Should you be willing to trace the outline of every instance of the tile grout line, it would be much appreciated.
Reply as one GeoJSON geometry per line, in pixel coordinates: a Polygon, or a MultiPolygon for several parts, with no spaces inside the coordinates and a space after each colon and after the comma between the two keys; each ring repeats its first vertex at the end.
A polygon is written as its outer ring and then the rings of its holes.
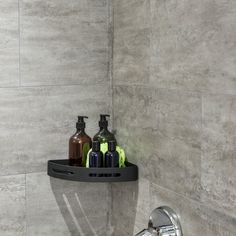
{"type": "MultiPolygon", "coordinates": [[[[111,127],[113,131],[114,127],[114,120],[113,101],[113,53],[114,33],[114,19],[113,4],[113,0],[109,0],[107,1],[108,7],[107,5],[108,15],[108,20],[107,18],[108,24],[108,75],[110,91],[109,92],[110,100],[109,104],[110,108],[109,109],[111,113],[111,127]]],[[[112,184],[110,183],[109,182],[107,186],[109,194],[108,199],[109,197],[108,204],[109,210],[108,210],[106,226],[106,236],[110,236],[111,235],[112,225],[112,211],[113,203],[112,205],[113,200],[112,191],[112,184]]]]}
{"type": "MultiPolygon", "coordinates": [[[[65,87],[82,86],[102,86],[107,85],[107,82],[99,82],[97,83],[89,83],[85,84],[87,83],[70,84],[66,84],[50,85],[21,85],[20,87],[23,88],[38,88],[55,87],[65,87]]],[[[0,89],[14,89],[18,88],[20,86],[7,86],[3,87],[3,86],[1,87],[0,85],[0,89]]]]}
{"type": "Polygon", "coordinates": [[[204,96],[204,95],[209,96],[207,95],[216,96],[224,96],[235,97],[236,95],[236,94],[230,93],[211,92],[209,91],[194,90],[188,89],[182,89],[174,88],[160,87],[149,84],[133,83],[134,84],[126,83],[116,83],[118,84],[114,84],[113,87],[140,87],[146,89],[164,90],[167,90],[175,92],[184,93],[191,93],[198,94],[204,96]]]}
{"type": "Polygon", "coordinates": [[[34,174],[43,173],[47,174],[47,173],[46,169],[45,171],[37,171],[33,172],[35,171],[31,172],[18,173],[12,174],[8,174],[0,175],[0,179],[2,177],[6,177],[10,176],[8,177],[14,176],[18,176],[30,174],[34,174]]]}
{"type": "Polygon", "coordinates": [[[20,22],[21,24],[20,19],[20,0],[18,0],[18,38],[19,36],[18,47],[19,47],[18,50],[18,55],[19,53],[18,58],[19,62],[18,67],[18,75],[19,83],[19,87],[21,87],[21,37],[20,22]]]}
{"type": "Polygon", "coordinates": [[[201,125],[200,129],[201,127],[200,136],[200,184],[199,182],[200,186],[200,188],[199,195],[200,193],[199,199],[200,197],[199,202],[202,202],[203,198],[202,200],[203,193],[202,180],[202,172],[203,174],[202,169],[203,171],[202,167],[203,153],[203,129],[204,115],[203,98],[204,95],[201,92],[201,98],[200,96],[201,100],[201,125]]]}
{"type": "Polygon", "coordinates": [[[25,235],[27,236],[28,234],[28,224],[27,209],[27,183],[26,185],[27,179],[27,173],[25,173],[25,235]]]}
{"type": "Polygon", "coordinates": [[[113,99],[113,57],[114,39],[114,14],[113,5],[113,1],[108,0],[108,22],[109,26],[108,30],[109,44],[109,58],[108,56],[109,62],[109,69],[108,67],[109,73],[110,91],[110,97],[111,95],[110,104],[111,113],[112,125],[112,129],[114,129],[114,125],[113,127],[114,121],[114,114],[113,107],[114,109],[113,102],[114,102],[113,99]]]}
{"type": "MultiPolygon", "coordinates": [[[[220,96],[224,96],[235,97],[236,95],[236,94],[226,93],[210,92],[194,90],[188,90],[190,89],[184,90],[174,88],[154,87],[153,85],[141,84],[133,83],[135,84],[121,84],[123,83],[118,84],[114,84],[113,80],[112,83],[112,91],[114,87],[141,87],[145,89],[167,90],[183,93],[193,93],[203,95],[220,96]]],[[[107,82],[100,82],[96,83],[88,83],[68,84],[48,85],[43,84],[41,85],[21,85],[20,87],[23,88],[38,88],[55,87],[59,87],[86,86],[102,86],[107,85],[107,82]]],[[[3,89],[15,89],[19,88],[19,86],[0,86],[0,90],[3,89]]]]}

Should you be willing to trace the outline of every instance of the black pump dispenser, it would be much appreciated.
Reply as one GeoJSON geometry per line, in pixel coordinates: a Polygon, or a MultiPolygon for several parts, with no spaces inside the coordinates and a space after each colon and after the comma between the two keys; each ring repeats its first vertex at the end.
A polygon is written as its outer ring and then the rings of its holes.
{"type": "Polygon", "coordinates": [[[76,124],[76,128],[79,129],[85,129],[86,125],[84,119],[85,117],[87,119],[89,117],[85,116],[78,116],[78,122],[76,124]]]}
{"type": "Polygon", "coordinates": [[[100,114],[99,128],[100,126],[101,130],[103,128],[107,128],[108,126],[108,122],[106,118],[106,117],[110,117],[110,115],[106,114],[100,114]]]}
{"type": "Polygon", "coordinates": [[[99,125],[100,129],[98,133],[94,136],[93,141],[99,141],[101,143],[108,143],[110,141],[114,141],[112,140],[116,141],[116,140],[113,133],[111,133],[108,129],[108,120],[105,118],[110,117],[110,115],[104,114],[100,114],[100,118],[99,125]]]}

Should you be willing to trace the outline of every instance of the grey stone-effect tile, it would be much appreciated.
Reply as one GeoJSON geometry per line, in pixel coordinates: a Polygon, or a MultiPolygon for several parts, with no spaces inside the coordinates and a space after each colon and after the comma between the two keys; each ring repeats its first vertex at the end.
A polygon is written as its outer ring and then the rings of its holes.
{"type": "Polygon", "coordinates": [[[0,235],[9,236],[25,236],[26,226],[25,228],[26,223],[25,216],[25,175],[16,175],[14,176],[4,176],[0,177],[0,235]]]}
{"type": "Polygon", "coordinates": [[[0,16],[0,86],[8,87],[13,86],[19,86],[19,44],[18,21],[18,0],[9,0],[7,1],[0,1],[0,8],[1,9],[0,16]]]}
{"type": "Polygon", "coordinates": [[[50,0],[43,1],[37,0],[20,0],[21,32],[21,81],[23,85],[56,85],[84,84],[104,82],[108,81],[108,13],[107,0],[84,1],[50,0]]]}
{"type": "Polygon", "coordinates": [[[226,1],[222,0],[216,1],[211,0],[201,1],[189,0],[191,1],[151,0],[152,35],[151,40],[151,62],[150,83],[155,86],[165,88],[176,88],[184,90],[188,89],[192,90],[216,92],[232,94],[236,94],[236,72],[235,68],[236,46],[236,3],[234,0],[226,1]]]}
{"type": "Polygon", "coordinates": [[[113,4],[114,8],[114,57],[113,68],[114,82],[115,84],[126,83],[136,83],[147,82],[149,78],[149,71],[150,57],[149,53],[150,45],[150,20],[149,16],[150,6],[150,0],[143,0],[137,1],[133,0],[129,1],[123,0],[115,0],[113,4]]]}
{"type": "Polygon", "coordinates": [[[88,115],[87,132],[91,137],[98,131],[98,124],[99,114],[104,112],[109,113],[109,107],[108,102],[109,98],[107,85],[96,86],[77,86],[29,88],[9,89],[1,89],[0,96],[0,148],[1,152],[0,175],[19,173],[25,173],[46,170],[46,162],[50,159],[63,159],[68,157],[68,142],[69,138],[75,131],[75,126],[77,119],[77,115],[88,115]]]}
{"type": "Polygon", "coordinates": [[[144,177],[158,184],[195,199],[200,199],[201,149],[201,97],[197,94],[167,90],[136,87],[116,86],[114,90],[114,127],[117,131],[117,138],[119,143],[126,150],[128,159],[138,164],[140,172],[140,177],[144,177]]]}
{"type": "Polygon", "coordinates": [[[142,178],[139,178],[138,182],[138,186],[137,205],[135,219],[134,229],[133,234],[135,234],[135,232],[138,232],[147,227],[147,219],[149,219],[150,213],[152,209],[150,205],[149,198],[150,200],[150,181],[146,179],[142,178]]]}
{"type": "Polygon", "coordinates": [[[137,212],[138,196],[138,190],[139,186],[137,181],[133,182],[113,183],[112,184],[112,218],[111,223],[113,231],[113,232],[112,236],[131,235],[133,235],[134,228],[137,216],[137,212]]]}
{"type": "Polygon", "coordinates": [[[107,184],[103,183],[83,183],[50,178],[44,173],[34,173],[30,174],[27,174],[27,221],[27,228],[29,236],[42,236],[40,235],[51,236],[53,235],[62,236],[68,235],[75,236],[79,235],[84,236],[100,236],[105,235],[106,232],[109,197],[108,188],[107,184]]]}
{"type": "Polygon", "coordinates": [[[205,203],[215,208],[219,208],[224,212],[236,217],[236,96],[218,95],[209,95],[203,97],[203,136],[202,147],[203,151],[202,156],[202,183],[203,189],[202,198],[205,203]]]}
{"type": "Polygon", "coordinates": [[[236,219],[225,215],[219,212],[213,210],[206,206],[199,204],[199,202],[194,201],[166,189],[158,186],[155,184],[151,184],[150,201],[151,206],[155,208],[161,206],[166,205],[170,207],[180,216],[180,220],[183,230],[184,235],[191,236],[203,235],[212,236],[234,236],[236,232],[236,219]]]}

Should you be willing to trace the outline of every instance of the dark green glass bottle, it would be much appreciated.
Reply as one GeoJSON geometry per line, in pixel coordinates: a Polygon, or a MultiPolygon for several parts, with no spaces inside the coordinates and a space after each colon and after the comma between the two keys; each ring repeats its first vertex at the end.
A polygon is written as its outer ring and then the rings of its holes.
{"type": "Polygon", "coordinates": [[[99,125],[100,129],[98,133],[94,136],[93,141],[99,141],[101,143],[108,143],[109,141],[113,141],[117,142],[116,141],[114,134],[109,131],[108,128],[108,122],[106,118],[106,117],[110,117],[110,115],[105,114],[101,114],[100,117],[99,125]]]}

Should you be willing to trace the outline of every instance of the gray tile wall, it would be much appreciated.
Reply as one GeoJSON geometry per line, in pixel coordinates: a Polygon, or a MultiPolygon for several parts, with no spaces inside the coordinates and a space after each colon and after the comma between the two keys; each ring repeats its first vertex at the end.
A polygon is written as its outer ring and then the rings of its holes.
{"type": "Polygon", "coordinates": [[[235,137],[236,125],[236,79],[235,60],[236,52],[235,1],[217,1],[125,0],[113,0],[114,16],[113,61],[111,60],[112,32],[109,15],[111,0],[49,0],[43,1],[33,0],[9,0],[0,2],[0,148],[1,152],[0,173],[0,235],[12,236],[73,235],[89,236],[110,235],[118,236],[131,235],[145,227],[151,210],[157,206],[168,205],[180,213],[185,235],[232,236],[236,235],[236,174],[235,137]],[[111,111],[111,97],[110,76],[113,72],[113,103],[114,123],[119,143],[126,149],[129,160],[138,164],[140,169],[140,181],[135,183],[101,184],[84,184],[51,179],[45,174],[47,159],[66,158],[68,138],[74,130],[75,117],[79,113],[87,114],[90,118],[88,122],[88,132],[91,136],[96,132],[98,113],[111,111]],[[113,62],[113,71],[108,70],[113,62]]]}
{"type": "Polygon", "coordinates": [[[110,197],[109,186],[105,184],[100,185],[75,183],[51,179],[46,174],[46,164],[49,159],[67,158],[68,146],[68,140],[75,130],[76,115],[85,114],[89,116],[87,133],[92,136],[97,130],[97,123],[99,112],[110,112],[110,103],[111,98],[109,76],[109,31],[109,0],[47,0],[43,1],[33,0],[9,0],[0,2],[0,149],[1,153],[0,170],[0,236],[60,236],[69,235],[94,236],[105,235],[110,206],[110,197]]]}
{"type": "Polygon", "coordinates": [[[236,235],[236,91],[236,68],[235,64],[236,52],[236,4],[234,0],[225,1],[221,0],[217,1],[209,0],[204,1],[138,0],[114,0],[114,22],[113,99],[114,127],[117,131],[118,142],[126,149],[129,160],[138,164],[140,172],[139,182],[134,185],[125,183],[112,185],[113,203],[113,224],[115,236],[132,235],[145,227],[151,210],[161,205],[169,205],[180,215],[185,236],[205,235],[210,236],[236,235]]]}

